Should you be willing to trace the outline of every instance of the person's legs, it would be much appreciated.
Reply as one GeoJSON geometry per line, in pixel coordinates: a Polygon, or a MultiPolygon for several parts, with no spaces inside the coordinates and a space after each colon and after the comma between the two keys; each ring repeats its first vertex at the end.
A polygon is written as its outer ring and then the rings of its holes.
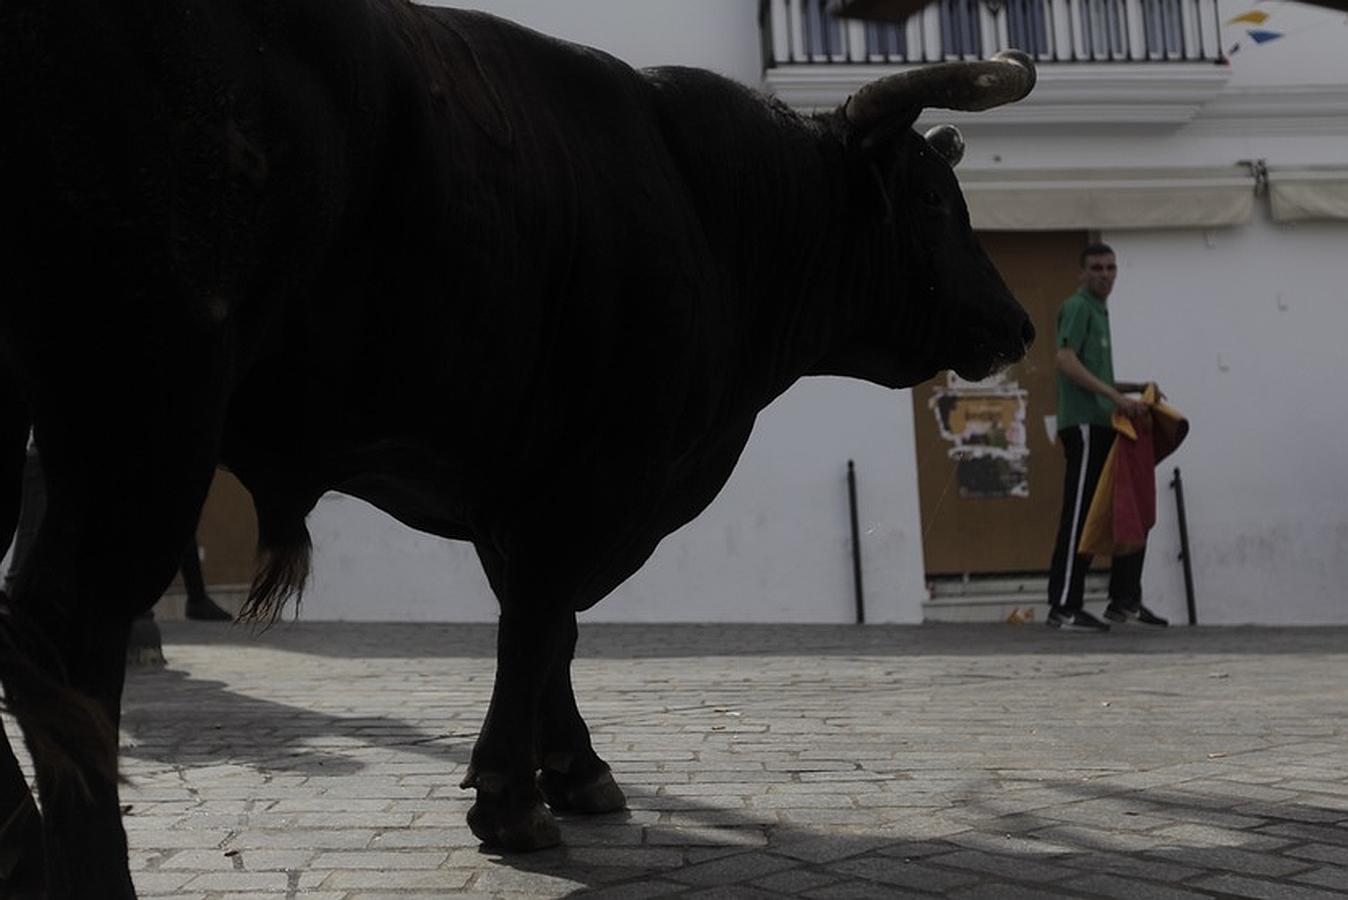
{"type": "Polygon", "coordinates": [[[1104,616],[1111,621],[1121,623],[1133,621],[1143,624],[1160,627],[1168,627],[1169,621],[1147,609],[1142,602],[1141,576],[1145,553],[1145,547],[1135,553],[1115,557],[1112,563],[1109,589],[1110,603],[1104,616]]]}
{"type": "Polygon", "coordinates": [[[1131,554],[1115,556],[1112,561],[1108,593],[1112,606],[1116,606],[1134,609],[1140,606],[1142,598],[1141,576],[1146,548],[1131,554]]]}
{"type": "Polygon", "coordinates": [[[1067,588],[1076,559],[1069,550],[1074,546],[1077,533],[1077,519],[1084,478],[1083,458],[1085,427],[1063,429],[1058,432],[1058,440],[1065,457],[1065,468],[1059,524],[1051,560],[1048,585],[1048,603],[1052,609],[1063,608],[1067,602],[1067,588]]]}
{"type": "Polygon", "coordinates": [[[1083,526],[1113,438],[1112,429],[1084,425],[1061,430],[1058,435],[1066,457],[1062,505],[1059,527],[1050,569],[1048,600],[1050,607],[1056,610],[1076,611],[1082,609],[1085,577],[1093,557],[1075,552],[1083,526]]]}
{"type": "Polygon", "coordinates": [[[198,543],[195,534],[187,543],[180,566],[180,572],[186,595],[185,611],[187,619],[211,621],[233,621],[233,616],[216,604],[207,592],[200,562],[198,543]]]}

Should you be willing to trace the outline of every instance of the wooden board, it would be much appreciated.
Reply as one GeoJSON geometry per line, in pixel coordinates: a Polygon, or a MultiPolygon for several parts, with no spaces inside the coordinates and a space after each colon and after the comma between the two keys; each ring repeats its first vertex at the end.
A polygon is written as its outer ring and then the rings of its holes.
{"type": "Polygon", "coordinates": [[[1002,384],[984,389],[949,383],[946,373],[913,389],[924,555],[927,576],[1047,571],[1051,557],[1061,499],[1064,465],[1061,449],[1050,438],[1044,418],[1056,412],[1054,333],[1058,305],[1077,288],[1078,254],[1088,241],[1086,232],[991,232],[978,235],[1014,294],[1029,313],[1039,336],[1026,359],[1006,372],[1002,384]],[[992,461],[984,445],[1004,449],[1002,465],[992,461]],[[1014,422],[1018,400],[1024,404],[1020,426],[1014,422]],[[1024,450],[1018,463],[1011,459],[1018,443],[1024,450]]]}

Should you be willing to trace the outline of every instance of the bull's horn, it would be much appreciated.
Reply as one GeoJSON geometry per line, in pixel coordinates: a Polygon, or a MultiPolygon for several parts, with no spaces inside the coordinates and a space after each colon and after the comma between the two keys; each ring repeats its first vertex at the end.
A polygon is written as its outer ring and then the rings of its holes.
{"type": "Polygon", "coordinates": [[[953,168],[960,162],[965,152],[966,144],[960,132],[954,125],[942,124],[932,128],[925,133],[924,138],[943,159],[953,168]]]}
{"type": "Polygon", "coordinates": [[[937,108],[967,111],[980,111],[1020,100],[1030,92],[1037,80],[1033,59],[1022,50],[1000,50],[990,60],[940,63],[893,74],[864,85],[845,103],[844,110],[848,123],[866,128],[880,123],[893,115],[924,108],[937,108]]]}

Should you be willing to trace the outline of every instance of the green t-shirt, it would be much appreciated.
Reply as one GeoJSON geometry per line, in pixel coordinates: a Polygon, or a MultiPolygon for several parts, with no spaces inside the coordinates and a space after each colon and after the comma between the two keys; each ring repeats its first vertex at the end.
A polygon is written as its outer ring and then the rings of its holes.
{"type": "MultiPolygon", "coordinates": [[[[1067,347],[1073,350],[1086,369],[1107,384],[1115,384],[1108,314],[1105,304],[1083,287],[1067,299],[1060,308],[1057,319],[1057,348],[1067,347]]],[[[1084,424],[1109,427],[1114,406],[1110,400],[1077,385],[1059,371],[1057,378],[1057,426],[1059,430],[1084,424]]]]}

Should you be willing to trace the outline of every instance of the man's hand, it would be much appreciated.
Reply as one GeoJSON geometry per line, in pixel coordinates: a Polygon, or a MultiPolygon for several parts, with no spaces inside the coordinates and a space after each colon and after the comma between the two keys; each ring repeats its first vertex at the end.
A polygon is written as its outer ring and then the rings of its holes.
{"type": "Polygon", "coordinates": [[[1137,419],[1148,414],[1149,408],[1147,404],[1140,400],[1120,394],[1114,402],[1117,409],[1126,416],[1132,419],[1137,419]]]}

